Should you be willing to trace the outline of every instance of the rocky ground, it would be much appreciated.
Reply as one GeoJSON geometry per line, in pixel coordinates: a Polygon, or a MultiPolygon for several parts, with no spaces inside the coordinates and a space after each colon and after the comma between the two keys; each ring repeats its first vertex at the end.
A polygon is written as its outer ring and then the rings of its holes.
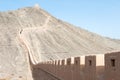
{"type": "Polygon", "coordinates": [[[34,65],[42,61],[58,59],[67,58],[73,56],[77,56],[91,54],[103,54],[108,52],[119,51],[120,49],[120,41],[107,38],[101,36],[83,29],[70,24],[61,20],[57,19],[42,9],[37,6],[34,7],[28,7],[20,9],[14,11],[0,12],[0,79],[4,79],[15,80],[33,80],[32,75],[32,73],[30,67],[30,60],[32,65],[34,65]]]}

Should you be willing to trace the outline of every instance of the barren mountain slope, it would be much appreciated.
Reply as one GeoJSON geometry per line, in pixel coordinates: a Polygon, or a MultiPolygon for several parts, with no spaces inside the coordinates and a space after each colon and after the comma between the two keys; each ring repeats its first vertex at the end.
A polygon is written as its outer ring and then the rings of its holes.
{"type": "Polygon", "coordinates": [[[39,63],[39,62],[47,60],[60,59],[69,57],[74,56],[84,55],[91,54],[103,54],[107,52],[120,50],[120,45],[119,43],[114,41],[107,38],[102,37],[96,34],[92,33],[80,28],[74,26],[63,21],[57,19],[52,16],[43,10],[38,8],[39,7],[31,7],[33,8],[27,7],[29,8],[25,8],[14,11],[2,12],[0,12],[0,78],[10,78],[10,80],[32,80],[30,70],[29,60],[28,56],[30,56],[30,60],[31,60],[33,64],[39,63]]]}

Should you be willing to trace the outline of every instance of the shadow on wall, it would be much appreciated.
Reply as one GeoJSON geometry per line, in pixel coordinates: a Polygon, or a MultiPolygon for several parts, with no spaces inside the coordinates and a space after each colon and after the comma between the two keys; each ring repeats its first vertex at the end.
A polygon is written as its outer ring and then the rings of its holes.
{"type": "Polygon", "coordinates": [[[36,80],[61,80],[56,77],[45,71],[40,68],[36,67],[34,67],[32,71],[33,79],[36,80]]]}

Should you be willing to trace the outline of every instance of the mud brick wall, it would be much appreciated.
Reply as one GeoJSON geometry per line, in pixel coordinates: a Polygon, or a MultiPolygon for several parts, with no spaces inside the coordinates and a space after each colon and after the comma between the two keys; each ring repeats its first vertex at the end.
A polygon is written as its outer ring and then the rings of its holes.
{"type": "Polygon", "coordinates": [[[35,68],[39,68],[44,70],[45,71],[62,80],[120,80],[120,52],[111,52],[113,53],[108,53],[104,55],[105,54],[94,55],[90,55],[78,57],[64,59],[62,60],[49,61],[40,63],[35,66],[35,68]]]}
{"type": "Polygon", "coordinates": [[[113,53],[105,54],[105,80],[120,80],[120,52],[115,52],[117,53],[113,53]]]}
{"type": "Polygon", "coordinates": [[[80,71],[81,71],[80,68],[80,57],[76,57],[74,58],[73,71],[73,80],[81,80],[80,71]]]}
{"type": "Polygon", "coordinates": [[[85,59],[85,73],[84,71],[85,80],[96,80],[96,56],[86,56],[85,59]]]}

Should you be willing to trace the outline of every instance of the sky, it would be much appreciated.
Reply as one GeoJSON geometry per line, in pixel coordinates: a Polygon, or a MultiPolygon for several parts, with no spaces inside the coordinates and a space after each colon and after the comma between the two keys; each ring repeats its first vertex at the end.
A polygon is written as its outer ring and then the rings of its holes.
{"type": "Polygon", "coordinates": [[[62,20],[70,23],[77,26],[88,30],[89,31],[99,34],[106,37],[112,37],[110,38],[120,39],[120,0],[0,0],[0,11],[2,11],[15,10],[19,8],[30,7],[34,6],[35,4],[39,4],[41,8],[45,10],[54,16],[62,20]]]}

